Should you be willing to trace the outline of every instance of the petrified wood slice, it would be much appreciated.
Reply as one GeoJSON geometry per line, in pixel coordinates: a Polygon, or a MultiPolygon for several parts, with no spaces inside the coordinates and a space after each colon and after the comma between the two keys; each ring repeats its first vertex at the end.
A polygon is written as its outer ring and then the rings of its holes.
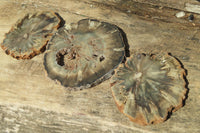
{"type": "Polygon", "coordinates": [[[52,79],[60,81],[63,86],[67,87],[71,87],[75,89],[81,89],[90,87],[95,85],[108,78],[112,75],[113,69],[117,67],[122,61],[124,57],[125,53],[124,44],[122,36],[117,26],[105,22],[101,22],[97,20],[85,19],[78,22],[79,23],[74,23],[60,29],[48,44],[47,51],[44,58],[44,65],[49,77],[52,79]]]}
{"type": "Polygon", "coordinates": [[[1,46],[6,53],[9,54],[15,58],[20,59],[29,59],[39,54],[45,50],[45,47],[47,43],[51,37],[53,35],[60,25],[62,19],[56,13],[52,12],[44,11],[46,12],[41,12],[32,14],[28,14],[23,18],[19,20],[5,36],[5,38],[1,46]]]}
{"type": "Polygon", "coordinates": [[[162,122],[167,119],[169,112],[178,110],[183,105],[183,101],[187,92],[186,83],[184,78],[185,74],[185,70],[182,68],[180,63],[173,56],[167,55],[162,56],[150,55],[139,54],[128,58],[125,64],[121,64],[116,70],[111,80],[111,89],[116,103],[120,111],[130,118],[134,122],[143,125],[153,124],[162,122]]]}

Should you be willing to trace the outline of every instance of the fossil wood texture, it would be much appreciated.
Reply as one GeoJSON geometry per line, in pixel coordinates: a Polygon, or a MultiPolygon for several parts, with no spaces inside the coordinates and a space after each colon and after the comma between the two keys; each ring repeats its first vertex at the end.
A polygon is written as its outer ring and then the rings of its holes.
{"type": "Polygon", "coordinates": [[[112,78],[111,83],[111,89],[117,105],[120,111],[129,117],[133,121],[142,125],[157,123],[161,122],[167,119],[169,112],[174,111],[178,109],[183,106],[183,101],[187,92],[185,77],[185,70],[182,68],[180,63],[172,56],[168,55],[162,56],[138,54],[139,55],[133,55],[130,59],[129,57],[125,63],[126,64],[122,64],[116,69],[115,74],[112,78]]]}
{"type": "Polygon", "coordinates": [[[4,40],[1,46],[6,53],[9,54],[15,58],[20,59],[29,59],[39,54],[45,50],[45,47],[50,38],[55,32],[60,25],[61,20],[58,15],[53,12],[52,12],[44,11],[46,12],[42,12],[30,14],[25,15],[25,17],[17,21],[17,22],[12,28],[6,35],[4,40]]]}
{"type": "Polygon", "coordinates": [[[200,133],[200,128],[199,124],[200,104],[199,100],[200,96],[199,82],[200,76],[200,39],[200,32],[199,28],[200,14],[194,14],[194,20],[189,22],[188,18],[191,12],[185,11],[185,16],[181,18],[177,18],[175,14],[181,12],[188,3],[192,4],[195,1],[197,8],[200,2],[193,0],[178,0],[180,1],[170,0],[90,0],[0,0],[0,42],[3,44],[4,36],[17,21],[28,13],[32,13],[51,10],[58,13],[65,20],[66,28],[68,28],[68,24],[77,22],[80,20],[90,18],[96,19],[102,22],[107,22],[116,25],[122,29],[126,35],[129,46],[130,55],[136,55],[139,53],[153,54],[164,53],[170,53],[182,62],[186,70],[189,92],[184,106],[172,113],[171,117],[164,122],[158,124],[143,126],[131,121],[127,116],[120,112],[112,95],[110,87],[111,78],[93,87],[79,91],[70,91],[58,82],[53,80],[46,75],[44,64],[44,55],[50,51],[46,50],[43,55],[42,53],[29,60],[17,60],[11,56],[5,54],[4,50],[0,48],[0,132],[5,133],[65,133],[91,133],[147,133],[200,133]],[[183,8],[173,9],[179,5],[183,8]],[[151,1],[157,6],[152,6],[151,1]],[[146,1],[146,3],[141,3],[141,1],[146,1]]]}
{"type": "Polygon", "coordinates": [[[66,28],[62,28],[58,31],[49,43],[47,48],[48,52],[46,54],[44,58],[44,64],[47,71],[49,77],[57,80],[61,82],[61,84],[67,87],[75,87],[81,89],[91,87],[99,83],[108,78],[112,75],[113,69],[117,67],[121,63],[124,58],[125,52],[125,46],[123,40],[122,35],[117,26],[105,22],[101,22],[97,20],[89,19],[84,19],[76,23],[71,24],[66,28]]]}

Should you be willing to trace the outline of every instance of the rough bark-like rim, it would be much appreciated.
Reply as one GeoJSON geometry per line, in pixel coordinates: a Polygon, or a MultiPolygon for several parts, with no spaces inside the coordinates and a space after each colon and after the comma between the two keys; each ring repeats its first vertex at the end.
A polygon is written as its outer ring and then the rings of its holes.
{"type": "MultiPolygon", "coordinates": [[[[124,61],[126,57],[127,51],[129,52],[129,48],[127,42],[124,42],[125,39],[126,41],[126,36],[123,34],[125,34],[122,29],[117,26],[113,24],[111,24],[111,25],[115,26],[118,32],[120,33],[120,37],[122,41],[124,44],[124,54],[122,60],[111,70],[95,81],[91,83],[85,85],[74,87],[63,86],[68,90],[81,90],[93,87],[97,85],[110,78],[114,73],[114,68],[115,70],[118,66],[119,65],[124,61]]],[[[48,74],[47,67],[45,64],[45,60],[46,54],[44,56],[44,60],[43,62],[45,71],[45,75],[50,78],[48,74]]],[[[88,20],[97,21],[110,24],[110,23],[106,22],[91,18],[87,18],[85,19],[81,19],[84,20],[88,20]]],[[[62,85],[64,85],[61,82],[56,79],[55,80],[55,81],[62,85]]],[[[48,50],[48,43],[47,46],[47,51],[46,53],[50,52],[50,50],[48,50]]],[[[82,20],[80,20],[76,23],[70,23],[73,24],[77,24],[82,20]]],[[[69,30],[68,28],[67,30],[69,30]]]]}
{"type": "MultiPolygon", "coordinates": [[[[180,73],[180,77],[184,82],[183,86],[184,90],[183,94],[182,92],[183,97],[180,97],[179,100],[179,104],[175,106],[172,106],[167,109],[167,113],[164,118],[157,118],[152,121],[148,123],[146,123],[144,117],[140,115],[138,115],[134,118],[131,116],[125,113],[124,113],[123,109],[124,111],[124,105],[118,105],[117,101],[111,88],[115,83],[111,83],[110,86],[110,87],[112,94],[113,97],[116,105],[117,105],[117,107],[121,113],[122,113],[126,116],[132,121],[140,125],[144,126],[152,124],[157,124],[165,121],[170,117],[171,113],[176,111],[185,105],[183,103],[187,98],[188,89],[187,86],[186,71],[178,59],[171,55],[171,53],[168,53],[164,56],[169,56],[173,58],[174,58],[174,63],[176,63],[177,67],[177,68],[181,69],[180,73]]],[[[123,64],[120,64],[114,71],[114,75],[113,76],[117,75],[116,74],[116,71],[120,70],[119,69],[123,64]]],[[[125,62],[124,65],[126,66],[127,64],[127,62],[125,62]]],[[[127,59],[129,59],[132,57],[127,57],[127,59]]],[[[154,56],[152,53],[150,56],[154,56]]],[[[144,54],[145,56],[147,55],[145,54],[144,54]]]]}
{"type": "MultiPolygon", "coordinates": [[[[49,33],[45,41],[41,43],[44,45],[41,45],[40,49],[38,49],[32,48],[32,53],[28,53],[28,52],[23,53],[23,55],[15,55],[15,52],[8,49],[6,48],[8,47],[6,47],[1,44],[1,48],[5,51],[6,54],[10,55],[14,58],[19,59],[17,60],[22,59],[30,59],[39,54],[44,52],[46,48],[46,46],[48,42],[51,38],[53,34],[54,33],[50,33],[50,35],[49,33]]],[[[52,14],[56,17],[57,17],[59,21],[57,25],[53,27],[52,31],[53,29],[54,31],[61,27],[62,26],[64,22],[62,21],[64,21],[58,13],[51,11],[41,11],[39,12],[37,14],[41,14],[46,12],[50,12],[52,14]]],[[[27,14],[21,19],[16,22],[12,27],[9,32],[4,35],[4,39],[6,38],[7,34],[8,34],[14,31],[17,26],[18,25],[22,23],[22,22],[26,17],[26,16],[30,14],[31,15],[33,15],[37,13],[27,13],[29,14],[27,14]]]]}

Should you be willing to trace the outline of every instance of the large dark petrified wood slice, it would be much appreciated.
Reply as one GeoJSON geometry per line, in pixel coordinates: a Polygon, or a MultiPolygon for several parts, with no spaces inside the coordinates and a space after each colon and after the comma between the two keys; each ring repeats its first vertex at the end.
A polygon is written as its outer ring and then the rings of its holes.
{"type": "Polygon", "coordinates": [[[95,85],[110,77],[114,69],[121,63],[124,58],[125,52],[124,44],[122,36],[117,26],[105,22],[101,22],[97,20],[85,19],[78,22],[79,23],[74,23],[60,29],[48,44],[47,52],[44,58],[44,65],[49,77],[52,79],[60,81],[61,84],[65,86],[74,88],[79,89],[87,88],[95,85]]]}
{"type": "Polygon", "coordinates": [[[115,75],[111,78],[111,90],[119,110],[127,116],[133,121],[139,124],[144,125],[159,123],[167,119],[169,112],[178,110],[183,105],[183,101],[187,92],[186,83],[184,78],[185,74],[185,70],[182,68],[180,63],[174,57],[167,54],[163,56],[138,54],[128,58],[125,64],[121,64],[115,71],[115,75]]]}
{"type": "Polygon", "coordinates": [[[46,11],[44,12],[40,12],[32,14],[28,14],[23,18],[19,20],[5,36],[5,38],[1,46],[5,51],[8,55],[9,54],[15,58],[20,59],[29,59],[39,54],[45,50],[45,47],[47,43],[51,37],[55,32],[60,25],[62,19],[57,14],[53,12],[46,11]]]}

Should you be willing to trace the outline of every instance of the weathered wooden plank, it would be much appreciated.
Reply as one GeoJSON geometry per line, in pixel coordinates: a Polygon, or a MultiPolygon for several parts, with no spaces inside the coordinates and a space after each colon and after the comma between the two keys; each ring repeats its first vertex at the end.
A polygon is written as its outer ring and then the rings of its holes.
{"type": "MultiPolygon", "coordinates": [[[[103,0],[89,0],[91,1],[84,0],[86,4],[87,3],[93,5],[93,4],[102,7],[114,8],[114,9],[118,10],[127,14],[135,14],[139,16],[143,19],[147,19],[156,20],[162,21],[170,23],[175,23],[187,25],[193,25],[199,26],[199,22],[200,18],[199,15],[195,15],[199,13],[199,8],[198,10],[199,5],[198,4],[200,3],[194,4],[190,3],[186,3],[187,7],[184,7],[188,9],[187,10],[183,9],[179,8],[181,9],[175,7],[173,8],[164,4],[161,2],[157,4],[153,4],[152,1],[147,1],[127,0],[123,1],[125,0],[114,1],[116,2],[110,1],[106,2],[103,0]],[[175,15],[181,12],[184,12],[184,15],[180,17],[178,17],[175,15]],[[192,20],[190,19],[189,19],[192,14],[193,16],[192,20]]],[[[171,1],[167,2],[165,3],[170,3],[171,1]]]]}
{"type": "MultiPolygon", "coordinates": [[[[166,0],[168,1],[164,0],[89,0],[90,1],[104,3],[112,5],[116,5],[124,3],[131,3],[131,2],[135,3],[139,3],[144,4],[157,6],[170,8],[179,10],[192,12],[197,13],[199,13],[199,11],[198,7],[200,6],[200,2],[197,0],[166,0]]],[[[89,1],[87,0],[85,0],[87,1],[89,1]]]]}
{"type": "Polygon", "coordinates": [[[180,0],[182,1],[171,0],[165,1],[167,0],[132,0],[134,1],[142,3],[151,4],[160,6],[165,7],[169,7],[175,9],[184,10],[182,11],[187,11],[195,13],[200,13],[199,9],[200,3],[198,0],[180,0]]]}
{"type": "Polygon", "coordinates": [[[199,45],[200,32],[198,27],[191,24],[172,23],[167,23],[162,21],[149,18],[145,19],[133,14],[125,13],[110,7],[96,5],[89,2],[73,1],[64,1],[60,0],[56,1],[44,0],[38,1],[11,0],[0,2],[0,42],[2,42],[4,34],[9,31],[11,25],[15,23],[18,18],[22,17],[25,13],[43,10],[53,10],[58,12],[66,21],[66,23],[76,22],[81,19],[89,17],[95,18],[115,24],[122,28],[126,34],[130,47],[130,53],[137,53],[141,52],[148,53],[170,52],[180,60],[188,71],[188,78],[190,91],[185,106],[173,114],[169,120],[161,124],[143,127],[130,122],[129,119],[119,112],[115,104],[109,89],[109,81],[106,81],[93,88],[81,91],[69,91],[57,83],[48,78],[45,73],[43,66],[43,54],[36,57],[29,61],[16,60],[4,53],[2,49],[0,51],[0,124],[0,132],[53,132],[195,132],[200,132],[199,124],[200,104],[198,100],[200,97],[199,83],[200,73],[200,62],[199,58],[200,54],[199,45]]]}

